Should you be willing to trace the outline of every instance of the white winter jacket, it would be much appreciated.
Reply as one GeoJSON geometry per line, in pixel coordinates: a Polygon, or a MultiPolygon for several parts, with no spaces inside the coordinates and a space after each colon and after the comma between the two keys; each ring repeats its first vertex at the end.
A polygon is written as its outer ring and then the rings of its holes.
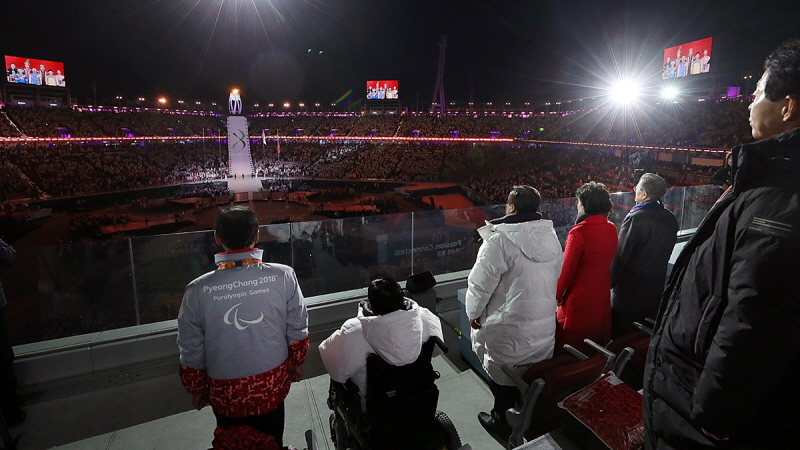
{"type": "Polygon", "coordinates": [[[398,367],[414,362],[418,358],[423,344],[433,335],[443,339],[440,319],[429,310],[418,305],[412,300],[406,298],[406,309],[383,315],[372,315],[363,303],[359,305],[357,317],[347,320],[342,327],[320,344],[319,349],[323,363],[332,379],[342,384],[351,378],[358,387],[363,400],[365,398],[367,381],[367,358],[369,354],[376,353],[387,362],[398,367]]]}
{"type": "Polygon", "coordinates": [[[475,263],[469,275],[466,299],[466,314],[471,319],[479,319],[482,326],[479,330],[472,329],[473,349],[493,381],[502,385],[513,385],[512,380],[501,371],[501,365],[508,365],[516,369],[520,375],[532,364],[552,357],[555,343],[556,313],[556,287],[563,261],[562,249],[550,220],[534,220],[518,223],[488,224],[478,230],[484,238],[475,263]]]}

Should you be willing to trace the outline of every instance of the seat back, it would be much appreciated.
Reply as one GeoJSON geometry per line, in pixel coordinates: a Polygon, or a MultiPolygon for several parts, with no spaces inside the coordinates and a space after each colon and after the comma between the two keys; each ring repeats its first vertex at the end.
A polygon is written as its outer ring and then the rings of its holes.
{"type": "Polygon", "coordinates": [[[435,380],[440,376],[434,370],[431,362],[435,341],[431,339],[423,345],[419,356],[415,362],[402,366],[394,366],[386,362],[376,354],[369,355],[367,362],[367,392],[366,403],[370,438],[373,448],[420,448],[419,443],[438,439],[440,434],[436,427],[435,417],[439,393],[435,380]]]}
{"type": "Polygon", "coordinates": [[[577,361],[554,368],[542,374],[538,381],[544,383],[543,389],[536,401],[530,421],[530,425],[525,433],[525,438],[531,440],[548,432],[558,427],[566,416],[566,412],[558,407],[558,403],[571,394],[595,381],[603,374],[609,360],[604,354],[596,354],[582,361],[577,361]]]}
{"type": "Polygon", "coordinates": [[[638,331],[621,337],[613,341],[608,345],[607,349],[612,352],[618,355],[627,347],[633,349],[633,354],[627,365],[625,370],[616,374],[618,377],[635,390],[640,390],[643,384],[644,368],[650,341],[650,334],[643,331],[638,331]]]}
{"type": "Polygon", "coordinates": [[[576,358],[570,355],[559,355],[547,360],[544,360],[530,366],[523,374],[521,378],[528,384],[530,384],[535,380],[542,377],[546,373],[556,368],[577,362],[576,358]]]}
{"type": "Polygon", "coordinates": [[[643,331],[637,331],[632,333],[622,336],[610,342],[606,348],[613,353],[617,354],[626,347],[632,346],[632,344],[637,343],[643,340],[647,340],[649,344],[650,335],[643,331]]]}

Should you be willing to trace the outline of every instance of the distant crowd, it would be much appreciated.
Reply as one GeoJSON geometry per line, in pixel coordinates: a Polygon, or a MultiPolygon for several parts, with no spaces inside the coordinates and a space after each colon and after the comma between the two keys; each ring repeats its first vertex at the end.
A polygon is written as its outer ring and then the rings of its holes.
{"type": "MultiPolygon", "coordinates": [[[[615,109],[607,107],[588,110],[540,114],[500,113],[493,114],[460,112],[452,115],[399,115],[287,114],[249,117],[251,136],[338,136],[503,138],[638,145],[728,148],[749,140],[747,101],[743,99],[724,100],[674,104],[642,105],[633,116],[624,121],[615,109]]],[[[225,134],[225,117],[149,111],[91,111],[68,108],[51,108],[8,106],[0,110],[0,137],[94,137],[209,136],[225,134]]]]}
{"type": "MultiPolygon", "coordinates": [[[[281,179],[311,178],[318,179],[361,180],[375,179],[416,182],[444,182],[462,184],[494,203],[502,203],[508,190],[516,184],[531,183],[538,186],[545,199],[572,197],[577,185],[590,181],[603,182],[615,191],[631,191],[635,175],[626,157],[615,156],[615,149],[577,145],[556,147],[537,144],[493,145],[408,143],[400,144],[357,143],[317,144],[294,142],[282,143],[280,154],[275,142],[253,144],[254,169],[257,176],[281,179]]],[[[189,143],[149,143],[145,146],[128,144],[112,145],[63,144],[44,146],[14,146],[0,150],[0,166],[5,174],[0,183],[0,201],[28,198],[38,199],[120,191],[171,184],[220,179],[233,176],[227,170],[227,151],[209,142],[189,143]]],[[[651,161],[652,167],[674,186],[705,184],[717,168],[662,161],[651,161]]]]}
{"type": "MultiPolygon", "coordinates": [[[[391,116],[367,115],[280,115],[250,117],[250,134],[269,138],[251,141],[255,176],[282,178],[375,179],[404,181],[461,183],[494,201],[501,201],[513,184],[530,182],[540,187],[545,198],[571,197],[576,185],[592,180],[605,183],[614,190],[631,190],[632,171],[627,161],[615,156],[621,145],[726,148],[750,140],[746,104],[742,99],[651,106],[638,112],[635,120],[619,121],[611,108],[542,115],[407,115],[391,116]],[[268,139],[273,136],[496,137],[522,139],[514,144],[490,144],[350,141],[341,143],[268,139]],[[581,142],[594,145],[563,144],[557,149],[525,141],[581,142]]],[[[28,198],[60,197],[225,178],[229,175],[227,149],[224,141],[189,139],[185,141],[148,141],[129,144],[7,144],[0,149],[0,167],[5,175],[0,182],[0,201],[28,198]]],[[[149,136],[206,136],[224,133],[224,121],[220,116],[145,112],[88,111],[69,108],[49,108],[7,106],[0,109],[0,135],[9,137],[30,136],[50,137],[149,136]]],[[[673,185],[705,184],[716,169],[655,160],[652,167],[673,185]]]]}

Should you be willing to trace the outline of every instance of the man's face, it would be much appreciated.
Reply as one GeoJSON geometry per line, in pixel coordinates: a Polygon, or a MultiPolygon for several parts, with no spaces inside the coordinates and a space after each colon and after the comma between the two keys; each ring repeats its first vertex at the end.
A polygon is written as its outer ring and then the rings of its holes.
{"type": "Polygon", "coordinates": [[[783,120],[783,109],[786,104],[786,99],[779,99],[775,102],[768,99],[764,91],[765,85],[770,72],[765,72],[757,84],[754,94],[754,100],[749,106],[750,113],[749,122],[752,129],[752,136],[759,140],[769,138],[786,131],[786,124],[783,120]]]}
{"type": "Polygon", "coordinates": [[[636,204],[641,203],[647,200],[647,195],[645,191],[641,188],[641,184],[637,184],[635,188],[635,199],[634,197],[636,204]]]}

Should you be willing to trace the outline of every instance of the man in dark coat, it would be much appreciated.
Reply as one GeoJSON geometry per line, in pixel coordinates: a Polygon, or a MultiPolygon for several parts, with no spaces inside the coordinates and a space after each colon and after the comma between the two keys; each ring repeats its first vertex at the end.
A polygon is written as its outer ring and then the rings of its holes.
{"type": "Polygon", "coordinates": [[[760,141],[733,148],[732,186],[713,206],[677,260],[666,289],[647,358],[644,383],[644,417],[647,449],[685,449],[796,448],[800,440],[800,290],[797,286],[797,258],[800,253],[800,111],[800,39],[786,43],[768,57],[749,109],[753,137],[760,141]]]}
{"type": "Polygon", "coordinates": [[[620,228],[618,239],[619,244],[611,268],[612,338],[616,338],[636,330],[632,322],[643,322],[646,317],[655,319],[665,283],[668,262],[676,242],[679,227],[675,216],[665,208],[662,199],[667,191],[667,184],[660,176],[650,173],[644,173],[635,188],[635,198],[636,204],[625,218],[620,228]]]}
{"type": "Polygon", "coordinates": [[[732,157],[732,153],[728,153],[726,156],[725,163],[721,168],[717,170],[710,180],[710,184],[718,186],[724,191],[731,185],[731,175],[732,157]]]}
{"type": "MultiPolygon", "coordinates": [[[[21,424],[27,416],[21,406],[21,401],[16,392],[17,380],[14,370],[13,363],[15,357],[9,335],[6,307],[7,303],[2,284],[0,282],[0,411],[8,426],[15,426],[21,424]]],[[[16,250],[0,238],[0,266],[10,264],[16,258],[16,250]]]]}

